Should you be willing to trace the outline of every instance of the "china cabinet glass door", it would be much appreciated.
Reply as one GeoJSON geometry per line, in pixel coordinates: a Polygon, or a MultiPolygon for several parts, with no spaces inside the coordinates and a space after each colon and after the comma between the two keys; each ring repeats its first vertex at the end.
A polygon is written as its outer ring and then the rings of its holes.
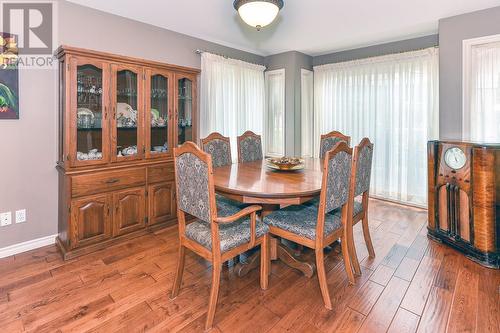
{"type": "Polygon", "coordinates": [[[145,112],[146,130],[146,157],[153,158],[170,155],[172,150],[171,145],[171,139],[169,129],[171,118],[171,107],[170,90],[171,74],[166,72],[159,72],[147,70],[146,75],[146,108],[145,112]]]}
{"type": "Polygon", "coordinates": [[[113,65],[112,75],[113,85],[112,93],[113,103],[113,115],[112,124],[113,132],[112,157],[113,161],[118,161],[142,158],[141,120],[143,115],[142,108],[142,72],[140,68],[118,66],[113,65]]]}
{"type": "Polygon", "coordinates": [[[192,77],[184,76],[177,76],[177,108],[176,112],[177,130],[177,144],[180,145],[187,141],[195,141],[195,134],[193,128],[194,102],[193,104],[194,96],[194,80],[192,77]]]}
{"type": "Polygon", "coordinates": [[[71,64],[72,81],[70,88],[72,91],[71,96],[73,96],[71,101],[72,107],[71,117],[74,129],[71,132],[70,161],[74,166],[104,163],[108,162],[107,118],[108,92],[109,65],[105,63],[72,59],[71,64]]]}

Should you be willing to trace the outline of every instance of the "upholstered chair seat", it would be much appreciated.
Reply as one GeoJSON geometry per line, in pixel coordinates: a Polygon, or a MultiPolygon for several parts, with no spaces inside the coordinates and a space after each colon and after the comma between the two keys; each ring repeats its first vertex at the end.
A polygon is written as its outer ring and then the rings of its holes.
{"type": "MultiPolygon", "coordinates": [[[[355,216],[360,213],[363,212],[363,205],[360,198],[356,198],[354,201],[353,212],[353,216],[355,216]]],[[[317,210],[319,203],[319,197],[318,197],[316,198],[305,203],[304,202],[304,206],[310,206],[308,207],[315,206],[317,210]]]]}
{"type": "MultiPolygon", "coordinates": [[[[315,206],[298,205],[296,206],[290,206],[272,213],[264,217],[265,223],[271,226],[279,228],[307,238],[312,240],[316,240],[316,228],[318,212],[315,206]]],[[[326,236],[341,227],[341,214],[330,213],[325,215],[324,236],[326,236]]]]}
{"type": "MultiPolygon", "coordinates": [[[[221,224],[219,227],[220,249],[222,253],[226,252],[238,246],[250,242],[250,219],[247,217],[228,224],[221,224]]],[[[209,250],[212,250],[212,241],[210,224],[204,221],[198,220],[187,225],[186,228],[185,233],[188,238],[195,241],[209,250]]],[[[266,234],[269,230],[268,226],[261,222],[258,218],[256,224],[256,238],[260,237],[266,234]]],[[[218,216],[223,217],[232,215],[234,214],[227,214],[218,208],[218,216]]]]}
{"type": "MultiPolygon", "coordinates": [[[[312,240],[316,239],[316,233],[318,210],[318,205],[307,205],[289,206],[283,209],[274,212],[268,215],[264,218],[264,222],[269,225],[291,232],[298,235],[306,237],[312,240]]],[[[341,209],[336,209],[326,214],[325,214],[324,237],[325,237],[337,230],[342,226],[341,221],[341,209]]],[[[358,214],[363,208],[361,203],[357,202],[354,209],[354,215],[358,214]]]]}

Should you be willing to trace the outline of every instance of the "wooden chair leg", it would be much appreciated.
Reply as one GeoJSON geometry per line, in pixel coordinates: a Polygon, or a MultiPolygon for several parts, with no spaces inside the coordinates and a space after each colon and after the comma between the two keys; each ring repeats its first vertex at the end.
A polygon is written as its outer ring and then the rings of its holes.
{"type": "Polygon", "coordinates": [[[263,240],[261,245],[261,249],[260,276],[260,285],[262,290],[266,290],[268,288],[270,260],[269,253],[269,236],[270,235],[266,234],[263,236],[263,240]]]}
{"type": "Polygon", "coordinates": [[[220,282],[221,269],[222,263],[213,261],[212,266],[212,283],[210,296],[209,301],[207,316],[205,327],[206,331],[212,328],[216,309],[219,290],[220,282]]]}
{"type": "Polygon", "coordinates": [[[368,224],[368,217],[366,214],[365,216],[362,220],[362,225],[363,233],[368,252],[369,252],[369,256],[370,258],[374,258],[375,257],[375,253],[372,242],[368,224]]]}
{"type": "Polygon", "coordinates": [[[359,263],[355,246],[353,239],[352,238],[348,241],[349,251],[350,257],[354,272],[354,273],[356,276],[360,276],[361,274],[360,264],[359,263]]]}
{"type": "Polygon", "coordinates": [[[355,280],[353,272],[353,268],[351,262],[349,250],[348,242],[345,236],[344,235],[341,239],[342,254],[343,256],[346,271],[350,284],[354,284],[355,280]]]}
{"type": "Polygon", "coordinates": [[[326,273],[324,263],[324,257],[323,248],[315,249],[316,264],[317,272],[320,288],[324,302],[325,307],[330,310],[332,309],[332,305],[329,293],[326,277],[326,273]]]}
{"type": "Polygon", "coordinates": [[[355,245],[353,237],[352,227],[351,226],[350,231],[346,229],[347,233],[347,243],[352,266],[353,266],[354,273],[357,277],[361,275],[361,271],[360,266],[358,259],[355,245]]]}
{"type": "Polygon", "coordinates": [[[177,268],[172,289],[171,296],[172,299],[176,297],[178,295],[182,280],[185,262],[185,248],[183,245],[179,245],[177,268]]]}

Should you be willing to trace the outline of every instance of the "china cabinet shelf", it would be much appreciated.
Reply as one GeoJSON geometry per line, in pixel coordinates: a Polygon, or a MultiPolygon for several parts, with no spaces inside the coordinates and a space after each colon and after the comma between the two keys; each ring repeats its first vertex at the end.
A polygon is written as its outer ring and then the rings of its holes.
{"type": "Polygon", "coordinates": [[[196,82],[199,70],[185,67],[65,46],[58,49],[60,87],[59,140],[58,168],[59,174],[59,233],[57,243],[65,259],[101,249],[125,239],[141,235],[174,224],[176,217],[173,148],[186,141],[196,141],[197,120],[193,112],[196,108],[196,82]],[[192,122],[193,127],[180,128],[173,119],[192,122]],[[123,150],[133,147],[135,154],[124,154],[123,150]]]}
{"type": "Polygon", "coordinates": [[[99,131],[99,132],[103,130],[102,128],[93,127],[91,128],[77,128],[78,131],[99,131]]]}

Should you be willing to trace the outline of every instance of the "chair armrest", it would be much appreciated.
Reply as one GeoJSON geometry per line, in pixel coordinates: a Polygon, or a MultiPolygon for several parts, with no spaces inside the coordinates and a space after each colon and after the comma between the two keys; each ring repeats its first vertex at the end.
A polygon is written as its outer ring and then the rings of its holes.
{"type": "Polygon", "coordinates": [[[218,217],[214,219],[215,222],[220,224],[224,224],[233,222],[238,220],[248,215],[254,214],[262,209],[262,207],[258,205],[253,205],[243,209],[237,213],[233,215],[225,217],[218,217]]]}

